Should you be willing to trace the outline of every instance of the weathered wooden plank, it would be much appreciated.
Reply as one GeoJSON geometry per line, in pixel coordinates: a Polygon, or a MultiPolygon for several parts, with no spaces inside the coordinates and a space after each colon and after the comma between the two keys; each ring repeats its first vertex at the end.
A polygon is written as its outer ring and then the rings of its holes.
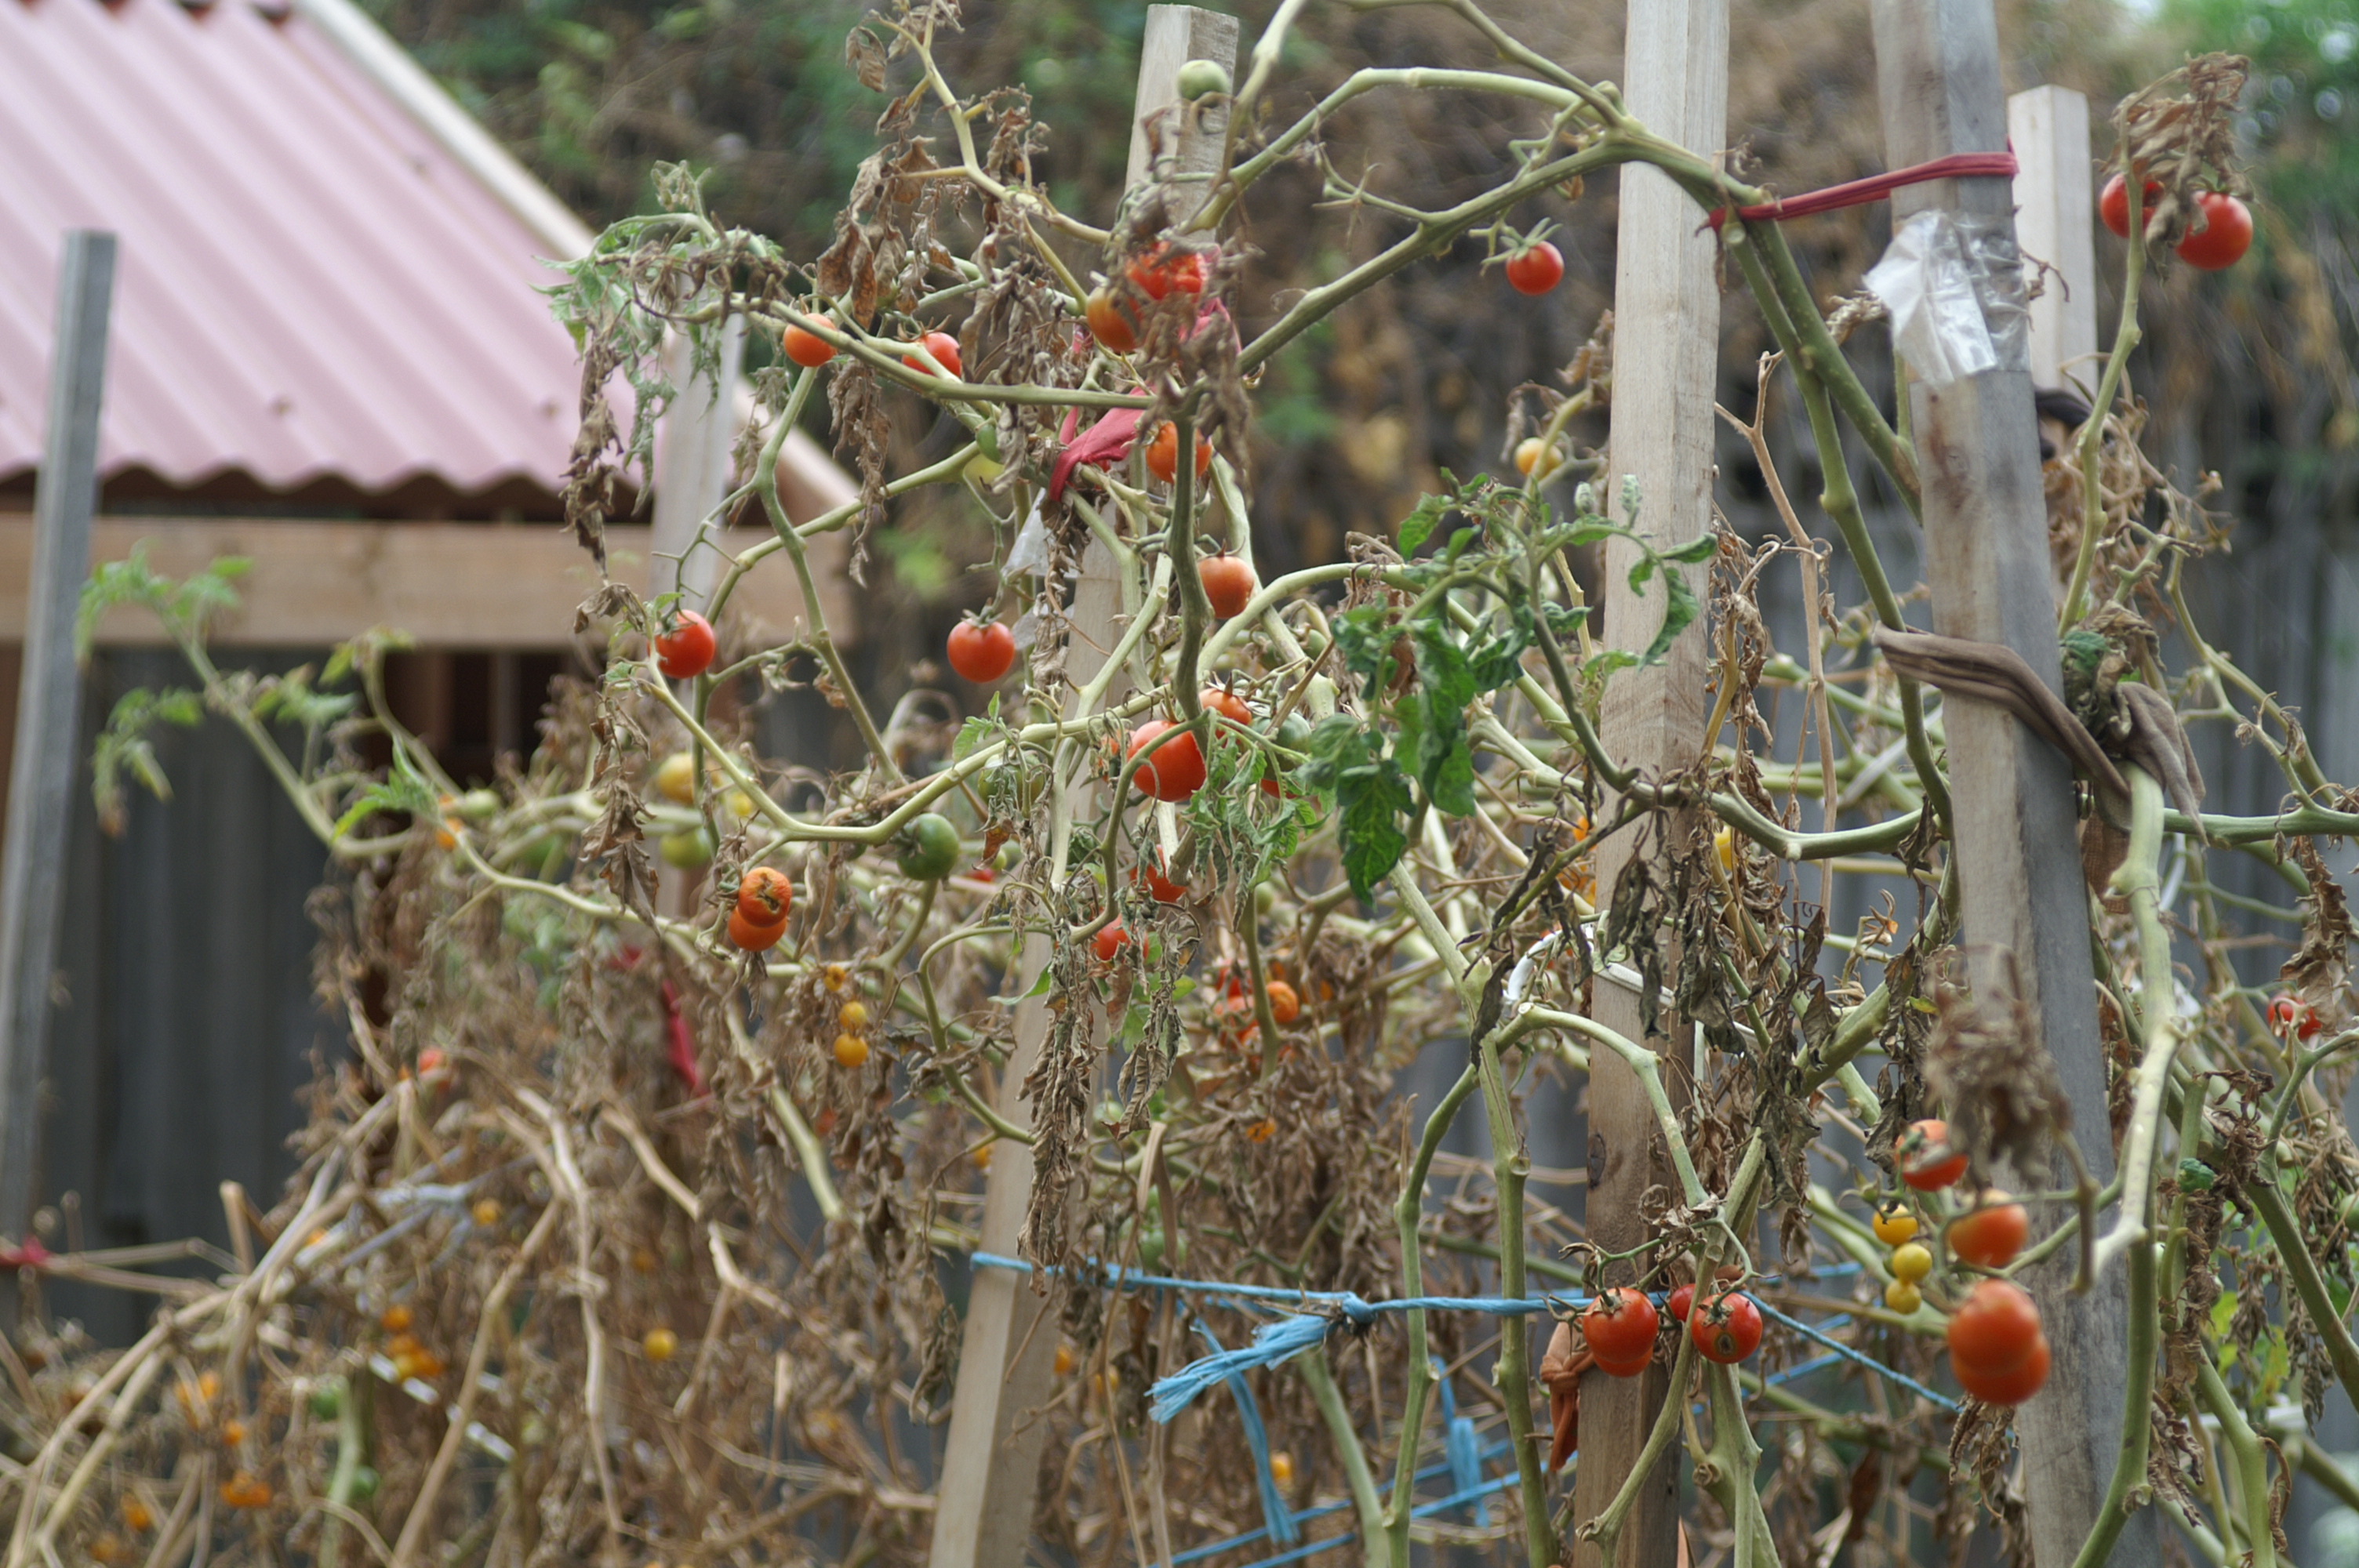
{"type": "MultiPolygon", "coordinates": [[[[1616,355],[1606,494],[1629,475],[1641,489],[1641,524],[1665,546],[1693,539],[1710,529],[1720,314],[1713,242],[1690,200],[1657,169],[1631,164],[1621,172],[1615,288],[1616,355]]],[[[1653,131],[1709,156],[1725,140],[1728,60],[1726,0],[1636,0],[1630,5],[1624,81],[1630,110],[1653,131]]],[[[1639,1201],[1648,1185],[1672,1184],[1666,1150],[1637,1076],[1611,1052],[1593,1052],[1590,1079],[1589,1234],[1600,1249],[1625,1251],[1645,1238],[1639,1201]]],[[[1709,701],[1706,629],[1700,620],[1678,639],[1665,665],[1617,674],[1606,692],[1601,730],[1609,752],[1651,777],[1692,762],[1704,746],[1709,701]]],[[[1625,1483],[1668,1392],[1668,1370],[1658,1364],[1638,1379],[1585,1376],[1574,1519],[1582,1524],[1599,1514],[1625,1483]]],[[[1617,1564],[1653,1567],[1673,1562],[1677,1549],[1679,1460],[1667,1449],[1619,1536],[1617,1564]]],[[[1658,587],[1639,600],[1625,587],[1636,547],[1615,540],[1606,549],[1603,637],[1615,647],[1645,648],[1660,622],[1664,597],[1658,587]]],[[[1686,1022],[1667,1012],[1655,1037],[1646,1040],[1636,995],[1600,986],[1594,1003],[1601,1022],[1685,1061],[1686,1022]]],[[[1610,891],[1634,849],[1635,835],[1618,835],[1600,850],[1599,888],[1610,891]]],[[[1571,1552],[1575,1568],[1601,1563],[1596,1544],[1583,1541],[1571,1552]]],[[[1691,825],[1684,814],[1664,824],[1675,835],[1691,825]]],[[[1667,1074],[1679,1093],[1690,1076],[1683,1070],[1667,1074]]],[[[1702,568],[1670,568],[1686,572],[1701,590],[1702,568]]]]}
{"type": "Polygon", "coordinates": [[[113,232],[76,230],[67,235],[61,258],[45,448],[38,479],[25,591],[10,600],[23,606],[27,654],[22,662],[16,719],[22,743],[13,749],[4,851],[0,851],[0,1234],[24,1238],[30,1219],[40,1122],[40,1085],[46,1060],[70,829],[69,813],[80,749],[81,671],[71,636],[82,585],[88,575],[101,416],[117,243],[113,232]]]}
{"type": "MultiPolygon", "coordinates": [[[[151,567],[170,576],[183,577],[224,556],[244,556],[254,563],[238,586],[242,607],[217,622],[213,641],[225,646],[325,647],[377,624],[397,626],[429,647],[526,650],[560,648],[571,641],[574,610],[597,582],[594,566],[564,528],[554,524],[331,522],[201,518],[101,517],[92,529],[92,561],[121,560],[144,544],[151,567]]],[[[801,593],[784,558],[759,563],[733,596],[730,611],[785,633],[801,618],[801,593]]],[[[31,570],[34,526],[23,515],[0,514],[0,642],[21,642],[27,630],[23,589],[31,570]]],[[[123,607],[108,612],[96,630],[102,646],[157,645],[166,641],[158,622],[143,610],[123,607]]],[[[614,572],[623,581],[643,579],[653,542],[647,526],[613,526],[606,531],[614,572]]],[[[822,574],[814,570],[832,627],[852,595],[840,571],[822,574]]],[[[768,538],[767,531],[738,528],[723,535],[723,547],[736,553],[768,538]]]]}
{"type": "MultiPolygon", "coordinates": [[[[1031,1416],[1050,1394],[1057,1325],[1039,1321],[1045,1303],[1025,1279],[1006,1270],[973,1273],[935,1515],[930,1568],[1019,1568],[1026,1557],[1046,1423],[1031,1416]]],[[[1236,19],[1189,5],[1152,5],[1147,9],[1128,168],[1133,187],[1147,173],[1157,135],[1180,171],[1207,171],[1217,161],[1222,123],[1161,113],[1176,103],[1178,70],[1190,59],[1211,59],[1234,68],[1238,31],[1236,19]]],[[[1119,635],[1122,594],[1117,568],[1101,543],[1086,550],[1071,608],[1067,676],[1077,687],[1093,679],[1119,635]]],[[[981,1227],[980,1250],[1015,1255],[1036,1173],[1027,1146],[1004,1141],[995,1147],[981,1227]]],[[[1045,997],[1019,1004],[1014,1020],[1016,1045],[1000,1082],[997,1109],[1010,1123],[1029,1128],[1030,1109],[1019,1092],[1042,1047],[1051,1018],[1045,997]]],[[[1026,940],[1016,980],[1027,991],[1049,957],[1049,943],[1037,935],[1026,940]]],[[[1087,802],[1076,802],[1075,816],[1088,814],[1087,802]]]]}
{"type": "Polygon", "coordinates": [[[657,449],[657,470],[652,518],[654,558],[647,564],[647,589],[652,596],[680,589],[691,608],[701,609],[718,576],[719,555],[697,543],[701,525],[719,505],[728,488],[733,444],[739,418],[739,369],[745,337],[745,318],[733,315],[723,326],[717,377],[709,377],[694,371],[690,341],[685,333],[676,333],[666,350],[667,373],[680,390],[664,417],[657,449]]]}
{"type": "MultiPolygon", "coordinates": [[[[2112,1172],[2105,1084],[2088,950],[2087,896],[2076,853],[2073,782],[2067,763],[2001,708],[1954,697],[1944,701],[1967,955],[1977,991],[1995,996],[2013,972],[2058,1067],[2084,1154],[2101,1184],[2112,1172]]],[[[2006,363],[1942,387],[1910,385],[1934,629],[1945,634],[2007,644],[2053,687],[2060,685],[2048,536],[2027,351],[2006,363]]],[[[2054,1362],[2047,1389],[2017,1411],[2034,1555],[2044,1563],[2072,1563],[2101,1503],[2121,1433],[2125,1320],[2119,1270],[2086,1298],[2067,1290],[2074,1264],[2068,1249],[2026,1281],[2039,1302],[2054,1362]]],[[[2007,127],[1992,0],[1874,0],[1873,19],[1887,161],[1897,167],[1956,153],[2002,149],[2007,127]]],[[[2012,232],[2013,189],[2003,178],[1973,178],[1909,188],[1894,196],[1894,223],[1936,207],[2012,232]]],[[[2111,1559],[2126,1565],[2161,1560],[2151,1508],[2132,1518],[2111,1559]]]]}
{"type": "Polygon", "coordinates": [[[2061,387],[2075,374],[2094,385],[2097,337],[2094,223],[2089,107],[2085,95],[2074,90],[2048,84],[2014,94],[2007,99],[2007,132],[2020,167],[2013,187],[2018,243],[2026,257],[2046,263],[2050,269],[2040,296],[2030,303],[2030,373],[2037,386],[2061,387]]]}

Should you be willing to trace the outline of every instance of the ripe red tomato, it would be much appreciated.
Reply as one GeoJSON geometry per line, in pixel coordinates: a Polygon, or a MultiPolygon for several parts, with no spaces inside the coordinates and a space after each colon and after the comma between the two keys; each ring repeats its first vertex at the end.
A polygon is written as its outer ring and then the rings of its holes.
{"type": "MultiPolygon", "coordinates": [[[[919,343],[951,377],[960,377],[962,369],[958,341],[949,334],[938,331],[929,331],[920,338],[919,343]]],[[[916,355],[904,356],[902,362],[911,370],[929,374],[933,373],[916,355]]]]}
{"type": "Polygon", "coordinates": [[[737,908],[751,924],[765,925],[784,920],[791,908],[792,888],[789,879],[774,866],[756,866],[745,871],[740,881],[737,897],[737,908]]]}
{"type": "Polygon", "coordinates": [[[2191,266],[2209,271],[2223,269],[2240,260],[2250,247],[2254,228],[2249,209],[2237,197],[2208,190],[2198,195],[2198,205],[2207,225],[2200,232],[2191,232],[2176,246],[2176,254],[2191,266]]]}
{"type": "Polygon", "coordinates": [[[1128,932],[1119,918],[1111,921],[1098,931],[1093,939],[1093,949],[1099,963],[1111,963],[1116,954],[1128,940],[1128,932]]]}
{"type": "Polygon", "coordinates": [[[1130,263],[1126,269],[1127,277],[1152,299],[1161,300],[1175,290],[1189,295],[1201,294],[1207,282],[1209,267],[1207,255],[1194,252],[1174,252],[1168,243],[1158,242],[1149,252],[1130,263]]]}
{"type": "Polygon", "coordinates": [[[1508,283],[1520,294],[1537,296],[1551,291],[1562,278],[1564,268],[1561,254],[1552,243],[1542,240],[1509,258],[1504,268],[1508,283]]]}
{"type": "Polygon", "coordinates": [[[788,324],[782,333],[782,350],[794,363],[807,368],[817,368],[829,362],[835,355],[836,350],[823,340],[798,326],[788,324]]]}
{"type": "MultiPolygon", "coordinates": [[[[1167,423],[1158,427],[1146,451],[1146,466],[1154,477],[1166,483],[1173,481],[1177,470],[1177,426],[1167,423]]],[[[1200,479],[1209,470],[1212,448],[1208,441],[1199,437],[1195,443],[1195,472],[1200,479]]]]}
{"type": "Polygon", "coordinates": [[[2268,1003],[2267,1017],[2271,1029],[2281,1034],[2290,1032],[2305,1042],[2321,1033],[2323,1022],[2310,1006],[2288,993],[2279,993],[2268,1003]]]}
{"type": "Polygon", "coordinates": [[[1151,857],[1143,856],[1139,864],[1137,879],[1145,884],[1152,897],[1158,903],[1174,903],[1181,902],[1186,896],[1186,885],[1174,881],[1163,874],[1161,855],[1159,851],[1151,857]]]}
{"type": "Polygon", "coordinates": [[[2007,1194],[1994,1189],[1982,1194],[1976,1210],[1952,1222],[1947,1232],[1947,1243],[1951,1254],[1967,1262],[1991,1269],[2003,1268],[2021,1251],[2028,1234],[2028,1216],[2021,1205],[2008,1201],[2007,1194]]]}
{"type": "Polygon", "coordinates": [[[784,935],[788,922],[783,914],[774,923],[765,924],[748,920],[743,907],[731,909],[727,924],[727,932],[733,943],[740,948],[752,952],[765,951],[777,944],[784,935]]]}
{"type": "Polygon", "coordinates": [[[1230,688],[1212,686],[1200,693],[1200,706],[1242,725],[1250,725],[1253,716],[1249,706],[1230,688]]]}
{"type": "Polygon", "coordinates": [[[1954,1367],[1988,1379],[2014,1372],[2025,1363],[2042,1338],[2038,1311],[2027,1293],[2009,1281],[1987,1278],[1976,1284],[1950,1319],[1948,1341],[1954,1367]]]}
{"type": "Polygon", "coordinates": [[[1951,1185],[1964,1174],[1969,1161],[1964,1153],[1949,1153],[1949,1130],[1945,1121],[1936,1119],[1918,1120],[1900,1139],[1897,1152],[1901,1178],[1907,1185],[1920,1191],[1936,1191],[1951,1185]]]}
{"type": "Polygon", "coordinates": [[[2043,1334],[2037,1334],[2027,1356],[2019,1365],[2008,1372],[1996,1374],[1979,1372],[1960,1363],[1953,1352],[1951,1358],[1952,1371],[1962,1390],[1969,1395],[1988,1403],[2013,1406],[2028,1399],[2043,1386],[2051,1366],[2051,1350],[2043,1334]]]}
{"type": "MultiPolygon", "coordinates": [[[[2126,238],[2128,234],[2128,203],[2125,178],[2116,171],[2101,190],[2098,206],[2101,219],[2108,229],[2118,236],[2126,238]]],[[[2141,199],[2141,212],[2150,214],[2155,198],[2161,194],[2159,183],[2149,181],[2145,184],[2141,199]]]]}
{"type": "Polygon", "coordinates": [[[1721,1364],[1734,1364],[1753,1354],[1763,1335],[1763,1320],[1757,1305],[1742,1293],[1723,1293],[1691,1308],[1688,1322],[1689,1333],[1701,1355],[1721,1364]]]}
{"type": "Polygon", "coordinates": [[[708,620],[692,610],[678,610],[673,629],[658,633],[654,643],[659,671],[669,679],[690,679],[704,672],[712,661],[717,645],[715,634],[708,620]]]}
{"type": "Polygon", "coordinates": [[[1666,1302],[1666,1310],[1673,1319],[1684,1323],[1688,1320],[1691,1304],[1695,1292],[1695,1286],[1691,1283],[1683,1283],[1670,1292],[1666,1302]]]}
{"type": "Polygon", "coordinates": [[[1259,586],[1254,569],[1242,559],[1223,552],[1201,559],[1198,564],[1199,577],[1214,613],[1225,621],[1243,612],[1259,586]]]}
{"type": "Polygon", "coordinates": [[[965,680],[976,684],[994,684],[1006,676],[1016,659],[1013,631],[1002,622],[970,619],[962,621],[949,634],[946,651],[951,668],[965,680]]]}
{"type": "Polygon", "coordinates": [[[1660,1321],[1656,1308],[1641,1291],[1611,1287],[1595,1296],[1582,1314],[1581,1326],[1584,1341],[1600,1364],[1617,1376],[1633,1376],[1650,1357],[1660,1321]],[[1616,1369],[1637,1363],[1629,1372],[1616,1369]]]}
{"type": "Polygon", "coordinates": [[[1273,1021],[1281,1027],[1290,1023],[1299,1015],[1300,1004],[1299,994],[1289,983],[1280,979],[1272,979],[1266,982],[1265,989],[1273,1021]]]}
{"type": "MultiPolygon", "coordinates": [[[[1206,765],[1194,733],[1182,734],[1157,748],[1152,755],[1139,764],[1135,776],[1139,787],[1158,800],[1175,803],[1188,799],[1206,780],[1206,765]]],[[[1133,730],[1127,754],[1135,758],[1173,725],[1169,720],[1152,719],[1133,730]]]]}
{"type": "Polygon", "coordinates": [[[1100,344],[1114,353],[1128,353],[1136,348],[1136,332],[1128,317],[1108,291],[1102,289],[1090,295],[1086,303],[1085,316],[1090,330],[1100,344]]]}

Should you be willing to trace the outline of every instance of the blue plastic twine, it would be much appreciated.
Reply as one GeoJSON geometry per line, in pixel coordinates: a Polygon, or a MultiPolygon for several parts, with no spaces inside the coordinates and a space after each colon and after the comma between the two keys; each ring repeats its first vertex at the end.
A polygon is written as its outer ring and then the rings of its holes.
{"type": "MultiPolygon", "coordinates": [[[[1300,1539],[1299,1526],[1277,1487],[1271,1465],[1268,1437],[1255,1398],[1244,1375],[1232,1373],[1227,1379],[1236,1401],[1254,1463],[1266,1534],[1280,1544],[1292,1544],[1300,1539]]],[[[1218,1354],[1224,1349],[1209,1326],[1199,1318],[1194,1325],[1218,1354]]]]}
{"type": "MultiPolygon", "coordinates": [[[[1455,1491],[1468,1493],[1482,1484],[1481,1447],[1473,1419],[1458,1413],[1451,1379],[1438,1359],[1431,1364],[1440,1383],[1444,1427],[1444,1451],[1455,1491]]],[[[1477,1528],[1487,1528],[1491,1519],[1484,1494],[1474,1495],[1471,1507],[1471,1519],[1477,1528]]]]}

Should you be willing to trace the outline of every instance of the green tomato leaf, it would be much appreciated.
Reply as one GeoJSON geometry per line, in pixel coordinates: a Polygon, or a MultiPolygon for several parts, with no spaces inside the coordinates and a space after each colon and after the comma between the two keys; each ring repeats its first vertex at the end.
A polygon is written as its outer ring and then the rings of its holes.
{"type": "Polygon", "coordinates": [[[1668,570],[1664,575],[1668,600],[1663,621],[1644,656],[1644,661],[1647,665],[1661,662],[1680,634],[1698,615],[1701,607],[1697,596],[1681,573],[1668,570]]]}
{"type": "Polygon", "coordinates": [[[1701,564],[1712,559],[1718,549],[1718,539],[1708,533],[1676,548],[1660,552],[1664,559],[1687,564],[1701,564]]]}
{"type": "Polygon", "coordinates": [[[1448,498],[1429,494],[1422,497],[1419,503],[1400,524],[1397,535],[1397,546],[1402,557],[1411,556],[1427,540],[1452,503],[1448,498]]]}

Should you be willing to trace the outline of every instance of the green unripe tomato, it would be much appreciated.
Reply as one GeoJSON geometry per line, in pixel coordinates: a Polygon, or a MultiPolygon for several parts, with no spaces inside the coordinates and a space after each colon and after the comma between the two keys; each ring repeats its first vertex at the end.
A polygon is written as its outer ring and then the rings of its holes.
{"type": "Polygon", "coordinates": [[[1166,1255],[1166,1242],[1164,1229],[1159,1224],[1150,1224],[1141,1227],[1138,1234],[1138,1254],[1142,1267],[1151,1271],[1160,1268],[1166,1255]]]}
{"type": "Polygon", "coordinates": [[[1300,752],[1306,748],[1311,734],[1311,725],[1299,713],[1290,713],[1279,723],[1274,737],[1277,744],[1290,751],[1300,752]]]}
{"type": "Polygon", "coordinates": [[[322,1421],[332,1421],[338,1419],[342,1412],[345,1389],[340,1378],[321,1383],[314,1388],[309,1398],[310,1409],[314,1417],[322,1421]]]}
{"type": "Polygon", "coordinates": [[[352,1477],[349,1501],[364,1502],[375,1498],[379,1488],[379,1475],[373,1467],[364,1465],[355,1468],[352,1477]]]}
{"type": "Polygon", "coordinates": [[[1193,102],[1212,94],[1229,94],[1232,91],[1232,81],[1229,71],[1219,62],[1208,59],[1190,59],[1183,64],[1177,76],[1178,92],[1183,100],[1193,102]]]}
{"type": "Polygon", "coordinates": [[[1270,881],[1265,881],[1256,886],[1254,891],[1256,914],[1267,915],[1277,903],[1277,887],[1270,881]]]}
{"type": "Polygon", "coordinates": [[[661,856],[667,865],[684,871],[699,870],[710,863],[714,856],[714,846],[708,832],[701,827],[688,831],[663,836],[659,846],[661,856]]]}
{"type": "Polygon", "coordinates": [[[2216,1172],[2201,1161],[2190,1158],[2180,1160],[2177,1172],[2177,1184],[2181,1190],[2187,1192],[2209,1192],[2216,1183],[2216,1172]]]}
{"type": "Polygon", "coordinates": [[[926,813],[908,824],[896,841],[900,845],[897,864],[901,873],[914,881],[935,881],[950,876],[959,866],[963,848],[956,826],[940,814],[926,813]]]}

